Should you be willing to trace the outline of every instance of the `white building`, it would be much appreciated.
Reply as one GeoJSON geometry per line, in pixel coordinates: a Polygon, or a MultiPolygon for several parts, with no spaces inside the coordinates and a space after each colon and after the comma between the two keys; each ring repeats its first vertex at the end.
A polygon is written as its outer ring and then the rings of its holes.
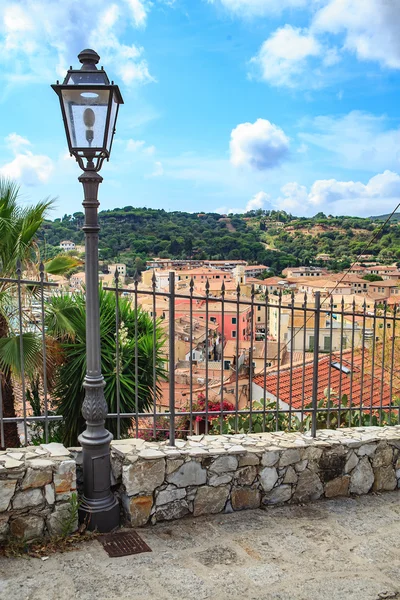
{"type": "Polygon", "coordinates": [[[115,263],[117,264],[112,264],[108,265],[108,273],[114,275],[115,275],[116,269],[118,272],[120,277],[126,278],[126,264],[122,263],[115,263]]]}
{"type": "Polygon", "coordinates": [[[61,241],[59,247],[64,251],[68,251],[75,250],[76,246],[74,242],[69,240],[63,240],[65,241],[61,241]]]}

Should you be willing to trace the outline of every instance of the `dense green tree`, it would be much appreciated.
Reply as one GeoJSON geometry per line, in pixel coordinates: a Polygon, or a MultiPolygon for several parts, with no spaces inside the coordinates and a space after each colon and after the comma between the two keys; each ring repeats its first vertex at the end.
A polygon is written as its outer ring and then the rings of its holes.
{"type": "Polygon", "coordinates": [[[372,282],[383,281],[383,279],[381,276],[374,274],[368,274],[364,276],[363,275],[362,279],[372,282]]]}

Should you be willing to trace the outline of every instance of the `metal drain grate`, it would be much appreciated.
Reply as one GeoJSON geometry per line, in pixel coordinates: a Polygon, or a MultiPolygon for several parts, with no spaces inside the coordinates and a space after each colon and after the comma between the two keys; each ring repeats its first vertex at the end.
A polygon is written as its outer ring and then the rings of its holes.
{"type": "Polygon", "coordinates": [[[142,553],[145,552],[151,552],[151,550],[139,535],[134,530],[129,532],[119,532],[102,535],[98,539],[110,557],[119,557],[142,553]]]}

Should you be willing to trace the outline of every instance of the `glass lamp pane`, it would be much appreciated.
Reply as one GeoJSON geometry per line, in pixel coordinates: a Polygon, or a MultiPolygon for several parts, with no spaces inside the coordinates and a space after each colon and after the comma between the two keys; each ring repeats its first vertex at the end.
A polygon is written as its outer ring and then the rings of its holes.
{"type": "Polygon", "coordinates": [[[109,98],[110,92],[108,89],[102,90],[88,90],[84,91],[72,89],[62,89],[62,97],[70,140],[72,148],[93,149],[99,150],[103,149],[109,98]]]}
{"type": "Polygon", "coordinates": [[[103,71],[96,70],[92,71],[82,71],[80,70],[78,71],[69,72],[66,81],[66,85],[108,85],[109,83],[106,73],[103,71]]]}
{"type": "Polygon", "coordinates": [[[117,114],[118,104],[117,99],[115,94],[113,92],[112,98],[109,124],[107,137],[106,144],[107,150],[110,151],[113,137],[116,120],[117,114]]]}

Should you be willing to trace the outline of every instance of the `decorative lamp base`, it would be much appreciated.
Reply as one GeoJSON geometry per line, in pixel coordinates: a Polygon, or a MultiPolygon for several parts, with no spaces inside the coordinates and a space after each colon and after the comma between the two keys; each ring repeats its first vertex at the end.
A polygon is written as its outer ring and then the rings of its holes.
{"type": "Polygon", "coordinates": [[[79,522],[84,523],[89,531],[97,531],[100,533],[108,533],[119,527],[120,523],[120,509],[118,501],[111,492],[109,498],[104,498],[99,501],[86,499],[83,495],[79,509],[79,522]]]}

